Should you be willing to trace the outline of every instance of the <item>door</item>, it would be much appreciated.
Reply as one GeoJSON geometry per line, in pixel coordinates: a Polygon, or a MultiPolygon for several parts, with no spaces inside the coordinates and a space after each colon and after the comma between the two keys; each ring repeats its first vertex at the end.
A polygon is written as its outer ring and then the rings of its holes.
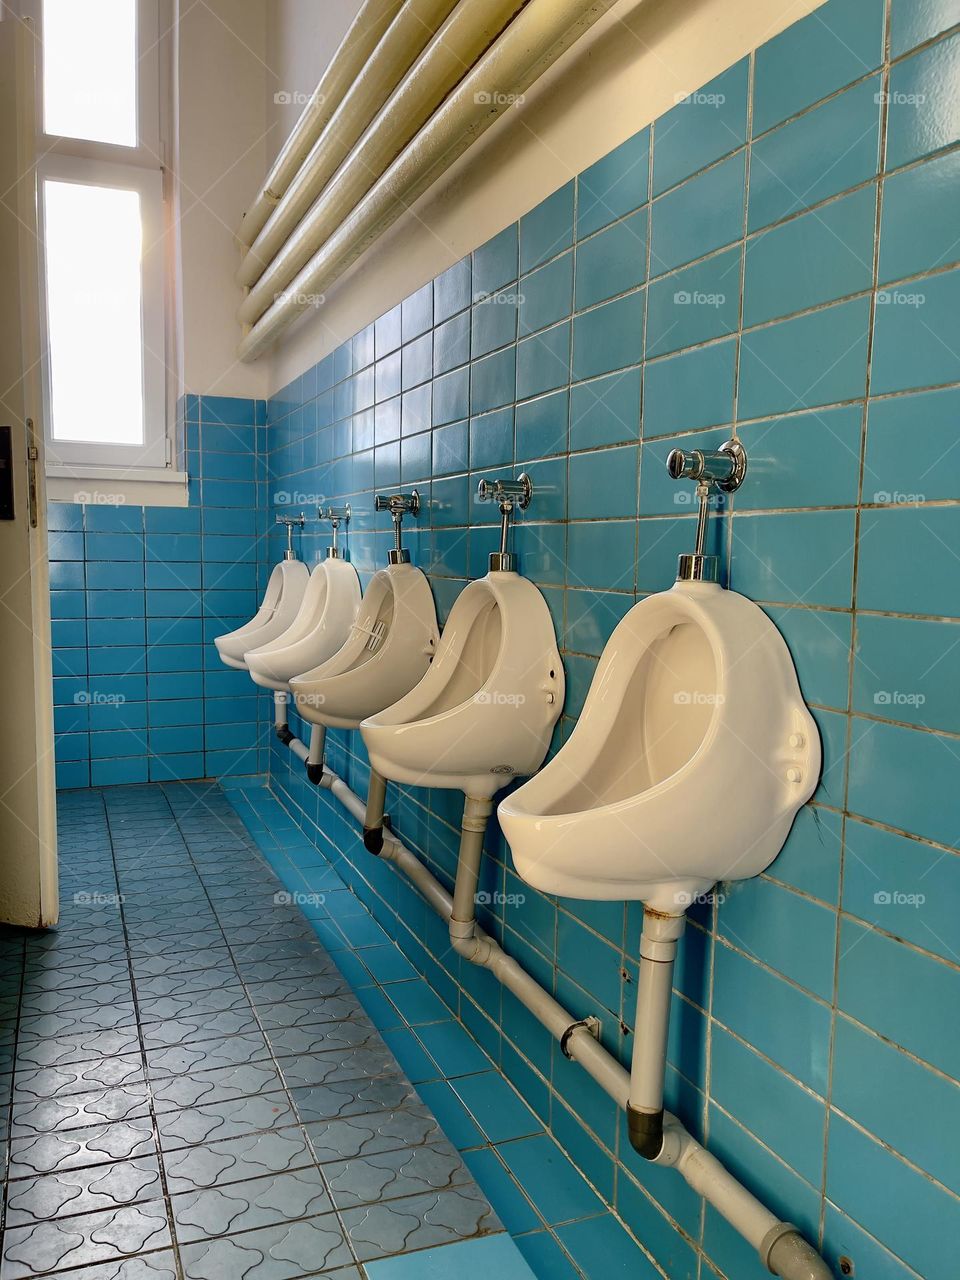
{"type": "MultiPolygon", "coordinates": [[[[0,22],[0,428],[9,428],[10,447],[0,457],[0,686],[0,922],[30,927],[47,927],[58,922],[58,898],[49,588],[40,392],[40,344],[36,231],[35,124],[32,28],[10,16],[0,22]]],[[[0,430],[0,446],[8,432],[0,430]]]]}

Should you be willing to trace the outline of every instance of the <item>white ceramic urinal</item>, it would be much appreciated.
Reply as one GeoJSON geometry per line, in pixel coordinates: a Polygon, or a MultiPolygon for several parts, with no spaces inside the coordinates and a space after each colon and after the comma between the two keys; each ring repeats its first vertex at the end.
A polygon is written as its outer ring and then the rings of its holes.
{"type": "MultiPolygon", "coordinates": [[[[499,806],[499,818],[520,875],[531,885],[548,893],[590,899],[639,899],[658,912],[677,915],[718,880],[750,878],[765,869],[780,851],[798,809],[817,786],[821,755],[817,726],[804,703],[787,645],[765,613],[749,599],[703,578],[711,576],[713,557],[703,556],[701,535],[697,555],[681,557],[681,580],[671,589],[640,601],[620,622],[606,645],[576,728],[552,762],[499,806]]],[[[707,517],[702,493],[701,528],[707,517]]]]}
{"type": "Polygon", "coordinates": [[[321,513],[321,519],[330,519],[333,524],[333,545],[327,550],[327,558],[316,565],[312,572],[298,612],[291,626],[276,638],[246,653],[244,660],[252,679],[260,686],[282,692],[289,692],[291,677],[326,661],[339,651],[348,639],[360,607],[361,593],[359,579],[355,568],[340,556],[337,537],[340,522],[350,520],[350,509],[330,509],[321,513]]]}
{"type": "Polygon", "coordinates": [[[222,661],[229,667],[246,670],[245,656],[247,652],[276,638],[290,627],[297,615],[309,580],[309,571],[302,561],[290,558],[281,561],[272,570],[262,602],[254,618],[241,628],[215,638],[215,643],[222,661]]]}
{"type": "Polygon", "coordinates": [[[435,660],[422,680],[404,699],[362,722],[361,731],[373,768],[385,777],[413,785],[460,789],[477,798],[488,798],[518,776],[528,775],[541,765],[564,700],[564,673],[547,604],[536,587],[513,571],[493,571],[464,588],[449,615],[435,660]]]}
{"type": "Polygon", "coordinates": [[[438,647],[439,633],[434,601],[425,575],[409,563],[408,553],[399,547],[399,519],[405,511],[416,512],[419,508],[418,496],[407,498],[397,495],[393,499],[378,501],[378,509],[389,507],[397,529],[397,547],[390,553],[391,564],[374,574],[364,594],[357,617],[342,648],[331,657],[311,669],[294,676],[289,683],[299,712],[309,723],[341,728],[356,728],[362,720],[403,697],[424,676],[438,647]]]}

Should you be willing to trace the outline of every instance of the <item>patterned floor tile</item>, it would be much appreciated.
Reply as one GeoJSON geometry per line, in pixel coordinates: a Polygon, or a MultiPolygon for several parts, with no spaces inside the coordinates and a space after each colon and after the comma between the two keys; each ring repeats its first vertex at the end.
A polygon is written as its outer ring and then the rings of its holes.
{"type": "Polygon", "coordinates": [[[266,1131],[295,1125],[298,1119],[284,1093],[266,1093],[240,1099],[223,1101],[204,1107],[161,1113],[157,1120],[161,1145],[164,1150],[174,1150],[180,1147],[203,1144],[241,1136],[258,1131],[266,1131]]]}
{"type": "Polygon", "coordinates": [[[371,1079],[333,1081],[322,1085],[293,1088],[289,1092],[300,1119],[304,1123],[378,1111],[404,1108],[419,1100],[413,1085],[402,1075],[398,1073],[371,1079]]]}
{"type": "Polygon", "coordinates": [[[128,1119],[149,1114],[149,1094],[145,1084],[134,1084],[107,1090],[65,1095],[61,1097],[16,1105],[13,1110],[12,1133],[16,1136],[46,1133],[128,1119]]]}
{"type": "Polygon", "coordinates": [[[341,1215],[348,1237],[359,1260],[363,1262],[393,1254],[421,1249],[502,1230],[501,1225],[487,1202],[477,1190],[467,1187],[429,1195],[416,1196],[345,1211],[341,1215]]]}
{"type": "Polygon", "coordinates": [[[330,1212],[333,1206],[320,1171],[312,1166],[295,1172],[231,1184],[224,1188],[216,1188],[174,1196],[171,1201],[176,1227],[176,1235],[181,1244],[204,1238],[221,1236],[330,1212]]]}
{"type": "Polygon", "coordinates": [[[263,1035],[258,1032],[244,1035],[224,1036],[219,1038],[151,1050],[147,1049],[147,1068],[150,1079],[158,1079],[166,1076],[188,1074],[194,1071],[230,1067],[269,1058],[270,1052],[263,1035]]]}
{"type": "Polygon", "coordinates": [[[152,1156],[68,1171],[53,1172],[43,1177],[10,1183],[8,1193],[6,1219],[8,1228],[63,1216],[105,1210],[132,1203],[163,1198],[158,1160],[152,1156]]]}
{"type": "Polygon", "coordinates": [[[101,1059],[97,1061],[32,1071],[20,1069],[16,1075],[14,1089],[14,1102],[64,1097],[68,1095],[109,1089],[124,1085],[142,1085],[145,1079],[142,1058],[139,1054],[101,1059]]]}
{"type": "Polygon", "coordinates": [[[0,1265],[0,1280],[10,1280],[97,1262],[112,1261],[148,1250],[168,1248],[171,1243],[165,1208],[162,1200],[143,1205],[130,1206],[110,1211],[56,1219],[29,1226],[9,1229],[4,1236],[3,1261],[0,1265]]]}
{"type": "Polygon", "coordinates": [[[10,1147],[9,1178],[17,1178],[99,1164],[110,1161],[154,1154],[155,1146],[152,1123],[148,1116],[132,1120],[57,1131],[29,1137],[12,1137],[10,1147]]]}
{"type": "Polygon", "coordinates": [[[352,1255],[336,1216],[328,1216],[271,1227],[243,1234],[184,1246],[180,1252],[185,1275],[191,1280],[270,1280],[289,1280],[352,1263],[352,1255]]]}
{"type": "Polygon", "coordinates": [[[298,1127],[274,1132],[252,1134],[211,1145],[187,1147],[162,1154],[169,1191],[173,1194],[221,1186],[258,1177],[298,1169],[314,1163],[310,1147],[298,1127]]]}
{"type": "Polygon", "coordinates": [[[304,1126],[317,1159],[320,1163],[398,1149],[422,1146],[440,1139],[442,1135],[434,1116],[421,1104],[414,1104],[402,1110],[384,1111],[309,1123],[304,1126]]]}
{"type": "Polygon", "coordinates": [[[394,1151],[326,1165],[323,1171],[334,1203],[339,1210],[372,1204],[411,1195],[442,1191],[472,1183],[472,1177],[453,1147],[443,1141],[432,1145],[394,1151]]]}
{"type": "Polygon", "coordinates": [[[199,1106],[283,1089],[283,1082],[274,1064],[269,1059],[239,1066],[199,1071],[178,1076],[163,1077],[153,1081],[151,1088],[156,1112],[161,1112],[199,1106]]]}

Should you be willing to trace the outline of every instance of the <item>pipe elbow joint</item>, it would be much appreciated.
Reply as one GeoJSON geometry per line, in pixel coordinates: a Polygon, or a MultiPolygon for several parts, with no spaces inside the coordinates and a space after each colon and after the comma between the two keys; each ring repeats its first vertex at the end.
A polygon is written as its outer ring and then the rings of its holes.
{"type": "Polygon", "coordinates": [[[461,921],[451,918],[449,925],[449,933],[451,945],[458,955],[472,963],[483,966],[487,964],[492,954],[488,939],[478,936],[475,920],[461,921]]]}
{"type": "Polygon", "coordinates": [[[320,785],[324,772],[324,767],[322,763],[317,763],[306,761],[306,773],[309,781],[316,785],[320,785]]]}
{"type": "Polygon", "coordinates": [[[627,1109],[629,1138],[632,1146],[642,1157],[652,1162],[656,1160],[662,1151],[664,1143],[664,1113],[662,1109],[656,1112],[646,1112],[635,1108],[628,1102],[627,1109]]]}
{"type": "Polygon", "coordinates": [[[804,1238],[796,1227],[791,1224],[782,1222],[773,1227],[764,1238],[760,1246],[760,1257],[769,1271],[783,1280],[833,1280],[834,1273],[816,1250],[804,1238]]]}
{"type": "Polygon", "coordinates": [[[288,746],[294,740],[295,736],[287,724],[276,726],[276,736],[281,743],[288,746]]]}
{"type": "Polygon", "coordinates": [[[363,840],[364,846],[369,853],[378,856],[382,853],[384,845],[383,826],[371,827],[363,826],[363,840]]]}

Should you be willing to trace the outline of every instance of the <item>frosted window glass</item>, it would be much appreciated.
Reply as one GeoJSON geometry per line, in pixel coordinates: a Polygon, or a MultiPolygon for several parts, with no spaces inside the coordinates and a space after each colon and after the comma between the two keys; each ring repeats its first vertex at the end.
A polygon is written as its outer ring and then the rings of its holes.
{"type": "Polygon", "coordinates": [[[84,3],[80,0],[43,0],[43,82],[44,130],[48,134],[130,146],[137,146],[137,59],[136,0],[98,0],[94,3],[84,3]]]}
{"type": "Polygon", "coordinates": [[[44,182],[46,271],[52,439],[64,441],[94,441],[132,445],[144,443],[141,252],[142,234],[139,192],[129,190],[48,180],[44,182]]]}

